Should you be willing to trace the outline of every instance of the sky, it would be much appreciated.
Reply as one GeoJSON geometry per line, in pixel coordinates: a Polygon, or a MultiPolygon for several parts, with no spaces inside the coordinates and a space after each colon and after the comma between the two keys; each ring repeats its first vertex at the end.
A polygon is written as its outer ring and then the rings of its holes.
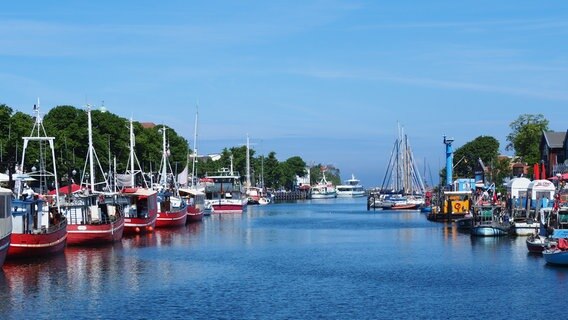
{"type": "Polygon", "coordinates": [[[499,140],[502,154],[513,154],[505,149],[511,123],[522,114],[543,114],[554,131],[566,131],[568,91],[568,2],[523,0],[511,1],[410,1],[310,1],[7,1],[0,12],[0,101],[16,110],[30,113],[39,97],[44,113],[58,105],[104,107],[117,115],[143,122],[166,123],[193,143],[195,112],[199,108],[198,147],[200,154],[219,153],[223,148],[244,145],[248,133],[257,155],[275,151],[279,161],[298,155],[309,164],[332,164],[341,170],[343,180],[355,174],[367,188],[381,185],[399,125],[408,136],[419,169],[437,182],[437,173],[444,163],[443,135],[453,137],[457,148],[481,135],[492,136],[499,140]]]}

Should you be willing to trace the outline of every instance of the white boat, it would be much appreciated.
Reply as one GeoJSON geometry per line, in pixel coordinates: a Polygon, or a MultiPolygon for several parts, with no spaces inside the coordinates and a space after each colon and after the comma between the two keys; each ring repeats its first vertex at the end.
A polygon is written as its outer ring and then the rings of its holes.
{"type": "Polygon", "coordinates": [[[336,187],[337,197],[353,198],[357,197],[361,197],[365,196],[365,191],[363,187],[360,183],[360,180],[356,179],[352,173],[351,179],[346,180],[344,185],[339,185],[336,187]]]}
{"type": "Polygon", "coordinates": [[[223,168],[215,174],[206,174],[205,179],[210,183],[205,186],[206,206],[210,206],[213,213],[242,213],[247,204],[247,200],[244,195],[240,181],[240,177],[238,173],[233,171],[231,158],[231,169],[223,168]]]}
{"type": "Polygon", "coordinates": [[[336,198],[337,194],[336,189],[333,183],[327,181],[325,175],[325,170],[326,169],[322,170],[322,178],[319,183],[311,187],[311,198],[314,199],[323,199],[336,198]]]}

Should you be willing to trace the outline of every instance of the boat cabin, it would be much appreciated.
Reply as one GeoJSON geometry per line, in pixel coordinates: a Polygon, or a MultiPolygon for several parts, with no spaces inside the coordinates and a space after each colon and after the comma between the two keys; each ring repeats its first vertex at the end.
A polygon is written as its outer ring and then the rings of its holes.
{"type": "Polygon", "coordinates": [[[533,214],[541,208],[553,207],[553,201],[555,193],[555,186],[551,181],[547,180],[533,180],[529,185],[527,189],[527,198],[526,209],[529,214],[533,214]]]}

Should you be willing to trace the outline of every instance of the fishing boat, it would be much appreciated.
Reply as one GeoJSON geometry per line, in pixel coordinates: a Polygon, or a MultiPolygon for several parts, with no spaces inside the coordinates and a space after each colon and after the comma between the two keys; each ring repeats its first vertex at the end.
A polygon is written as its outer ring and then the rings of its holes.
{"type": "Polygon", "coordinates": [[[325,199],[336,198],[337,194],[335,186],[330,182],[326,180],[325,172],[327,171],[327,167],[321,167],[321,171],[322,177],[320,181],[315,185],[311,186],[311,199],[325,199]]]}
{"type": "Polygon", "coordinates": [[[510,228],[510,223],[506,219],[502,222],[502,218],[500,215],[499,207],[491,206],[483,206],[474,208],[473,212],[473,224],[471,228],[471,236],[492,237],[505,236],[509,234],[510,228]]]}
{"type": "Polygon", "coordinates": [[[187,206],[184,200],[179,195],[178,188],[178,183],[175,181],[170,164],[168,160],[170,153],[166,143],[166,127],[164,126],[158,130],[161,130],[163,141],[162,158],[160,168],[159,183],[154,185],[154,189],[158,191],[157,198],[158,211],[157,216],[156,227],[161,228],[166,228],[177,227],[185,225],[187,220],[187,206]]]}
{"type": "Polygon", "coordinates": [[[198,222],[202,220],[204,215],[205,205],[205,193],[201,191],[196,188],[180,188],[179,191],[180,196],[187,204],[187,223],[198,222]]]}
{"type": "Polygon", "coordinates": [[[128,166],[125,175],[119,175],[117,183],[122,188],[120,193],[126,200],[124,204],[124,211],[125,221],[124,234],[127,235],[151,232],[154,230],[157,219],[157,192],[149,187],[145,177],[142,171],[134,150],[135,144],[135,139],[132,118],[130,121],[130,152],[128,166]],[[136,177],[139,177],[140,184],[136,183],[136,177]],[[138,164],[137,169],[135,163],[138,164]]]}
{"type": "Polygon", "coordinates": [[[52,191],[60,195],[65,194],[61,209],[68,222],[67,229],[68,234],[67,245],[72,246],[76,245],[93,246],[116,242],[122,239],[124,227],[124,216],[118,200],[118,193],[112,192],[106,175],[101,170],[99,175],[105,182],[95,183],[96,176],[95,165],[95,159],[100,169],[100,164],[93,145],[91,107],[87,106],[88,126],[88,151],[86,164],[89,168],[88,175],[83,172],[80,186],[73,188],[72,179],[68,179],[69,186],[52,191]],[[88,179],[82,179],[87,175],[88,179]]]}
{"type": "Polygon", "coordinates": [[[345,181],[345,184],[342,185],[338,185],[336,189],[338,198],[348,198],[365,197],[365,191],[363,187],[360,183],[360,180],[355,178],[354,174],[352,174],[351,178],[345,181]]]}
{"type": "Polygon", "coordinates": [[[4,262],[9,248],[12,230],[12,218],[11,214],[12,198],[12,191],[8,189],[4,188],[0,188],[0,268],[4,262]]]}
{"type": "Polygon", "coordinates": [[[242,213],[247,203],[247,201],[242,190],[239,173],[233,170],[232,155],[230,169],[224,168],[213,174],[206,173],[206,179],[212,182],[205,185],[206,205],[210,206],[213,213],[242,213]]]}
{"type": "Polygon", "coordinates": [[[38,106],[34,106],[35,122],[30,136],[24,137],[23,152],[21,163],[14,175],[14,193],[17,197],[12,200],[12,231],[9,249],[7,255],[7,259],[32,258],[55,255],[64,251],[67,238],[67,219],[61,214],[59,197],[47,195],[49,182],[53,184],[57,190],[59,186],[58,184],[54,145],[54,137],[46,137],[38,106]],[[33,166],[31,172],[24,172],[26,156],[29,142],[39,142],[39,168],[33,166]],[[47,171],[47,160],[44,154],[48,148],[51,152],[52,171],[47,171]],[[39,182],[35,191],[26,183],[39,182]]]}

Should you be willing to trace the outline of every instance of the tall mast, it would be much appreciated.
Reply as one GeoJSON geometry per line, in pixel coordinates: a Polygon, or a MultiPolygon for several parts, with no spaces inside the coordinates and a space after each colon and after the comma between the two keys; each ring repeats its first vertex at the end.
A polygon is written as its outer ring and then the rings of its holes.
{"type": "Polygon", "coordinates": [[[89,162],[90,182],[90,186],[91,192],[95,192],[95,185],[94,181],[95,181],[94,173],[93,152],[92,130],[91,113],[91,109],[90,105],[87,105],[88,123],[88,137],[89,135],[88,146],[89,150],[88,152],[89,162]]]}
{"type": "Polygon", "coordinates": [[[166,178],[167,172],[167,160],[168,154],[167,156],[166,135],[166,128],[164,124],[161,130],[162,132],[163,143],[162,144],[163,149],[162,156],[162,162],[161,171],[160,175],[161,175],[159,183],[164,186],[167,184],[167,176],[166,178]]]}
{"type": "Polygon", "coordinates": [[[194,187],[196,171],[197,158],[198,152],[197,146],[198,126],[198,105],[196,108],[195,122],[194,129],[194,147],[192,161],[192,179],[191,186],[194,187]]]}
{"type": "Polygon", "coordinates": [[[250,150],[249,137],[247,133],[246,155],[246,170],[247,168],[246,177],[246,187],[247,189],[250,188],[251,184],[250,173],[250,150]]]}
{"type": "Polygon", "coordinates": [[[131,186],[134,187],[135,185],[135,176],[134,169],[135,171],[134,158],[135,154],[134,153],[134,144],[135,146],[134,138],[133,121],[131,117],[130,122],[130,158],[131,178],[131,186]]]}

